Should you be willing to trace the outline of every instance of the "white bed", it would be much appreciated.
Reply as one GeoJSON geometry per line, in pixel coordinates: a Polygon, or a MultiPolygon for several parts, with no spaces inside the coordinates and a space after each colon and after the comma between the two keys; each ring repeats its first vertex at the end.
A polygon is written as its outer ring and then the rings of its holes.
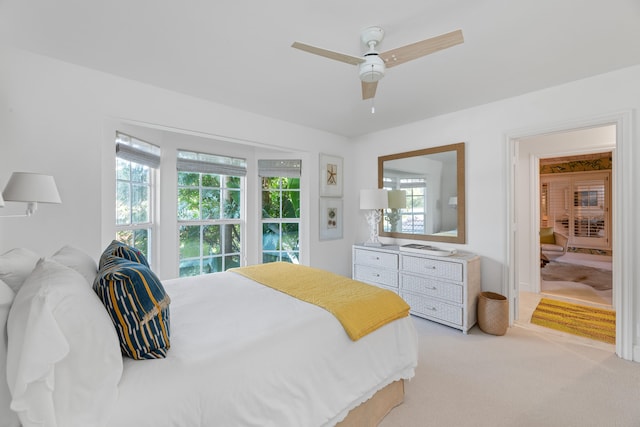
{"type": "MultiPolygon", "coordinates": [[[[344,419],[349,412],[389,384],[412,377],[417,363],[417,338],[411,319],[407,317],[392,322],[356,341],[350,339],[338,320],[324,309],[301,301],[231,272],[164,281],[163,285],[171,298],[171,347],[165,359],[137,360],[122,358],[115,394],[106,394],[96,420],[73,420],[74,412],[67,409],[63,425],[55,408],[44,425],[66,427],[73,425],[134,427],[159,426],[332,426],[344,419]]],[[[95,405],[87,391],[79,397],[53,397],[53,402],[86,400],[88,405],[95,405]]],[[[56,362],[53,369],[64,366],[65,359],[73,360],[74,345],[70,345],[69,352],[56,362]]],[[[74,389],[58,380],[54,385],[63,391],[74,389]]],[[[114,378],[114,373],[106,372],[107,383],[114,378]]],[[[10,347],[8,370],[12,363],[10,347]]],[[[11,372],[7,372],[10,382],[14,379],[11,372]]],[[[71,371],[58,368],[57,373],[71,371]]],[[[73,385],[73,378],[65,378],[73,385]]]]}
{"type": "Polygon", "coordinates": [[[164,282],[165,288],[171,297],[171,325],[172,343],[166,359],[147,361],[125,360],[117,407],[110,424],[124,427],[167,426],[330,426],[343,419],[347,412],[393,381],[411,378],[416,364],[416,340],[412,322],[408,317],[387,325],[355,342],[348,337],[340,323],[327,311],[266,287],[237,274],[227,272],[185,279],[177,279],[164,282]],[[140,384],[155,384],[159,384],[144,401],[145,410],[141,411],[139,402],[140,384]]]}

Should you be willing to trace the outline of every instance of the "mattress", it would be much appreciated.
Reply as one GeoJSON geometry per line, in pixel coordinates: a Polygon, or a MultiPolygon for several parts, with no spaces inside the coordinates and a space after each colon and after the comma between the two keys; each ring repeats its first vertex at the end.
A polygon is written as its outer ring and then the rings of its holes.
{"type": "Polygon", "coordinates": [[[171,348],[165,359],[138,361],[125,358],[123,375],[119,385],[119,398],[108,425],[127,427],[159,426],[331,426],[342,420],[348,412],[393,381],[412,378],[417,362],[417,336],[411,319],[407,317],[392,322],[356,341],[350,339],[339,322],[325,310],[259,284],[237,274],[227,272],[163,281],[165,288],[171,299],[171,348]]]}

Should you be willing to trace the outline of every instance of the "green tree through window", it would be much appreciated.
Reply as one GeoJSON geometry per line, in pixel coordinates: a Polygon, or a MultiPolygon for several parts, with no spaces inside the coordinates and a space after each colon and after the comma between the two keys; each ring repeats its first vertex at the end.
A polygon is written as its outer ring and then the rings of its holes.
{"type": "Polygon", "coordinates": [[[262,263],[281,261],[298,263],[300,251],[299,245],[300,211],[300,178],[284,177],[262,177],[262,263]]]}
{"type": "MultiPolygon", "coordinates": [[[[190,276],[224,271],[230,268],[241,266],[241,238],[242,222],[241,199],[243,179],[239,176],[179,170],[177,181],[178,194],[177,207],[177,216],[179,228],[179,276],[190,276]]],[[[199,154],[186,152],[190,155],[199,154]]]]}

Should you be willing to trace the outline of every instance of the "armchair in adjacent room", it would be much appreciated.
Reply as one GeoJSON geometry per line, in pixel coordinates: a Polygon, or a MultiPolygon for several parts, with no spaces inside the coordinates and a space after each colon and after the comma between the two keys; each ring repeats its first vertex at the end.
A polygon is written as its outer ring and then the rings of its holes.
{"type": "Polygon", "coordinates": [[[549,260],[557,258],[563,255],[567,252],[568,242],[568,237],[558,232],[554,231],[553,227],[544,227],[540,229],[540,243],[541,253],[546,256],[549,260]]]}

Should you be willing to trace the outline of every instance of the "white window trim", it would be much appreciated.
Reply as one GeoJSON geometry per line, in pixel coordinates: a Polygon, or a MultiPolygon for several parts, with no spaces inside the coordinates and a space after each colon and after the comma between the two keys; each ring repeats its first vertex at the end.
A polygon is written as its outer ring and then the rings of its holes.
{"type": "MultiPolygon", "coordinates": [[[[259,263],[263,263],[263,257],[265,252],[262,246],[263,232],[263,227],[265,223],[275,223],[279,224],[279,241],[282,242],[282,224],[298,224],[298,248],[297,252],[298,256],[298,261],[299,263],[302,250],[300,245],[301,235],[301,222],[302,210],[299,218],[285,218],[281,217],[273,218],[263,218],[261,214],[259,215],[260,229],[259,249],[260,255],[259,263]]],[[[259,180],[264,177],[273,178],[287,178],[287,176],[259,176],[259,180]]],[[[267,252],[276,252],[280,254],[280,259],[284,250],[281,248],[273,251],[266,251],[267,252]]],[[[280,193],[291,190],[284,190],[280,187],[277,191],[280,193]]],[[[298,187],[297,191],[302,195],[302,189],[298,187]]],[[[260,211],[262,211],[262,200],[260,203],[260,211]]],[[[294,177],[300,178],[300,182],[303,183],[299,175],[294,177]]],[[[302,205],[302,197],[300,197],[300,202],[302,205]]],[[[260,192],[265,191],[261,189],[260,192]]],[[[282,198],[280,198],[281,202],[282,204],[282,198]]],[[[282,206],[280,206],[281,211],[282,206]]]]}
{"type": "MultiPolygon", "coordinates": [[[[176,159],[178,150],[201,152],[209,150],[215,143],[217,152],[227,157],[247,158],[247,173],[242,201],[241,214],[245,221],[241,240],[243,265],[259,263],[261,246],[255,237],[260,231],[260,215],[248,214],[259,208],[261,201],[259,187],[257,159],[282,158],[301,159],[303,164],[310,165],[317,163],[317,153],[313,151],[272,151],[271,146],[258,143],[250,143],[246,140],[187,131],[183,129],[155,125],[125,118],[105,117],[102,123],[102,133],[99,155],[102,160],[99,191],[101,192],[100,207],[101,216],[99,234],[92,252],[96,258],[113,239],[115,232],[115,161],[114,138],[117,131],[130,135],[136,135],[147,141],[154,141],[162,150],[160,172],[155,190],[156,210],[153,250],[158,258],[154,272],[163,280],[178,278],[178,240],[176,207],[177,203],[177,180],[176,159]]],[[[301,200],[300,245],[300,262],[305,265],[310,265],[310,244],[318,239],[316,228],[311,229],[309,225],[317,223],[319,213],[317,200],[306,196],[301,200]]],[[[317,184],[318,167],[304,167],[302,171],[301,191],[303,195],[313,194],[312,187],[317,184]]]]}
{"type": "MultiPolygon", "coordinates": [[[[146,141],[142,139],[117,130],[115,134],[116,141],[119,134],[138,140],[157,149],[157,154],[137,148],[134,146],[116,142],[115,144],[114,158],[112,171],[113,193],[112,213],[114,211],[112,239],[115,239],[116,235],[119,231],[150,229],[150,235],[147,244],[148,255],[147,259],[151,267],[159,265],[159,257],[158,253],[159,247],[158,228],[160,191],[159,187],[160,179],[159,180],[161,156],[160,157],[161,148],[155,144],[146,141]],[[118,179],[115,171],[118,158],[139,164],[149,167],[149,195],[150,199],[149,208],[149,221],[144,223],[130,224],[120,225],[116,223],[115,211],[117,184],[118,179]]],[[[114,150],[113,141],[111,141],[111,149],[114,150]]]]}
{"type": "MultiPolygon", "coordinates": [[[[176,177],[174,184],[176,191],[176,197],[174,205],[174,210],[176,214],[175,244],[176,248],[175,264],[176,272],[176,278],[180,276],[180,228],[182,226],[190,226],[217,225],[221,226],[231,224],[240,226],[240,250],[239,254],[241,266],[246,265],[246,251],[245,247],[246,243],[247,224],[246,215],[246,203],[247,181],[246,177],[248,170],[246,159],[225,155],[205,153],[197,150],[183,149],[178,149],[176,157],[176,177]],[[241,204],[240,209],[240,218],[199,219],[195,220],[183,220],[178,218],[177,213],[179,187],[177,181],[180,172],[221,175],[239,177],[240,181],[239,191],[241,204]],[[185,152],[220,158],[229,158],[234,162],[238,160],[245,162],[245,167],[232,166],[222,163],[217,163],[181,158],[180,152],[185,152]]],[[[198,188],[200,191],[203,187],[200,184],[197,186],[182,187],[184,188],[198,188]]],[[[220,187],[221,191],[229,189],[226,186],[220,187]]],[[[195,259],[193,256],[186,259],[195,259]]],[[[199,258],[203,258],[202,253],[199,258]]]]}

